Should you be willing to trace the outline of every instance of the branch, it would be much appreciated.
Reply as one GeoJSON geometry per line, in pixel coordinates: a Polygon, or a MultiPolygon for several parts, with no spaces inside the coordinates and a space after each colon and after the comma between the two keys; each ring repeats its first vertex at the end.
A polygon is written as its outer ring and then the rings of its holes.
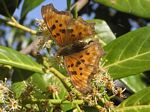
{"type": "Polygon", "coordinates": [[[15,27],[30,33],[35,35],[36,34],[38,33],[36,31],[29,28],[20,24],[16,21],[14,17],[11,17],[11,19],[6,19],[0,18],[0,20],[11,26],[15,27]]]}
{"type": "MultiPolygon", "coordinates": [[[[35,103],[38,102],[43,102],[48,101],[50,105],[51,104],[66,104],[70,103],[77,104],[83,104],[84,103],[83,100],[76,100],[70,101],[66,100],[64,101],[60,99],[32,99],[33,104],[35,101],[35,103]]],[[[31,103],[30,99],[28,102],[28,100],[24,102],[29,103],[31,103]]]]}

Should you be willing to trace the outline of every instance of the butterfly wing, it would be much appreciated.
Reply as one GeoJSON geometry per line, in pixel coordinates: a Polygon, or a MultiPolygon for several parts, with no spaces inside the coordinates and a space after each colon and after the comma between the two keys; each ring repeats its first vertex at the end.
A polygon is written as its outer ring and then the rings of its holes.
{"type": "Polygon", "coordinates": [[[66,31],[68,38],[66,38],[64,39],[66,44],[69,44],[66,42],[72,43],[79,40],[82,40],[88,37],[92,37],[95,33],[94,25],[93,23],[89,23],[85,21],[80,17],[76,18],[78,19],[71,19],[71,20],[68,25],[67,29],[67,33],[66,31]]]}
{"type": "Polygon", "coordinates": [[[72,19],[72,17],[71,13],[66,11],[67,12],[62,11],[58,11],[54,8],[52,4],[48,4],[48,5],[42,7],[41,12],[44,20],[52,36],[57,43],[58,45],[62,46],[66,43],[64,43],[64,38],[66,38],[66,30],[70,20],[72,19]]]}
{"type": "Polygon", "coordinates": [[[83,38],[88,37],[94,34],[95,34],[94,29],[94,25],[92,23],[88,23],[83,20],[82,18],[78,17],[77,19],[73,19],[72,14],[70,12],[64,11],[59,11],[54,8],[52,4],[48,4],[48,5],[42,7],[41,11],[42,13],[43,18],[52,36],[59,46],[63,46],[66,45],[71,44],[76,41],[78,40],[82,40],[83,38]]]}
{"type": "Polygon", "coordinates": [[[72,84],[74,85],[77,90],[84,94],[86,94],[92,91],[92,88],[90,84],[91,79],[97,72],[99,64],[99,60],[102,55],[103,55],[103,51],[99,44],[96,42],[91,42],[90,44],[85,46],[85,49],[79,52],[66,56],[64,56],[64,63],[68,72],[69,76],[70,74],[72,84]]]}

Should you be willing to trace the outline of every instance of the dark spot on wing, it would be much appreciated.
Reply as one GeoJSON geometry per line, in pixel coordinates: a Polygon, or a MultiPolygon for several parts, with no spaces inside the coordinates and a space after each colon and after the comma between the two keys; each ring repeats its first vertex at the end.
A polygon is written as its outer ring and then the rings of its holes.
{"type": "Polygon", "coordinates": [[[56,38],[58,36],[54,35],[52,36],[56,38]]]}
{"type": "Polygon", "coordinates": [[[84,59],[80,59],[82,60],[80,61],[84,63],[86,61],[84,59]]]}
{"type": "Polygon", "coordinates": [[[60,34],[58,33],[55,34],[58,36],[60,36],[60,34]]]}
{"type": "Polygon", "coordinates": [[[86,55],[89,55],[91,53],[86,52],[86,55]]]}
{"type": "Polygon", "coordinates": [[[75,71],[71,71],[72,75],[77,75],[77,72],[75,71]]]}
{"type": "Polygon", "coordinates": [[[79,32],[79,36],[83,35],[82,34],[82,32],[79,32]]]}
{"type": "Polygon", "coordinates": [[[81,66],[79,69],[80,70],[82,70],[81,66]]]}
{"type": "Polygon", "coordinates": [[[56,23],[58,23],[58,20],[55,20],[56,23]]]}
{"type": "Polygon", "coordinates": [[[79,74],[82,75],[82,73],[79,74]]]}
{"type": "Polygon", "coordinates": [[[73,65],[75,64],[71,64],[71,67],[75,66],[73,65]]]}
{"type": "Polygon", "coordinates": [[[54,30],[56,27],[54,23],[51,28],[51,30],[54,30]]]}
{"type": "Polygon", "coordinates": [[[59,27],[62,27],[62,24],[59,24],[59,27]]]}
{"type": "Polygon", "coordinates": [[[60,29],[60,32],[65,33],[65,29],[60,29]]]}
{"type": "Polygon", "coordinates": [[[76,67],[78,67],[81,63],[82,62],[78,61],[76,63],[76,67]]]}
{"type": "Polygon", "coordinates": [[[84,56],[82,55],[78,58],[82,58],[84,56]]]}

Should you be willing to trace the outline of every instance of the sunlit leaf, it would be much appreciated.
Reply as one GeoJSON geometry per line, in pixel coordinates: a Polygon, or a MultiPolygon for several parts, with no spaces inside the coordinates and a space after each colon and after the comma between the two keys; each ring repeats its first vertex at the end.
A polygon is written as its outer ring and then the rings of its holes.
{"type": "Polygon", "coordinates": [[[19,68],[32,71],[37,72],[43,73],[42,72],[42,66],[37,63],[31,59],[31,58],[16,51],[10,48],[4,47],[5,46],[0,46],[0,64],[9,65],[13,67],[19,68]]]}
{"type": "Polygon", "coordinates": [[[105,47],[106,56],[105,59],[107,60],[104,66],[108,70],[112,77],[116,79],[117,78],[125,77],[131,75],[140,73],[145,71],[150,70],[150,27],[144,27],[134,31],[130,32],[118,38],[110,43],[106,46],[105,47]]]}

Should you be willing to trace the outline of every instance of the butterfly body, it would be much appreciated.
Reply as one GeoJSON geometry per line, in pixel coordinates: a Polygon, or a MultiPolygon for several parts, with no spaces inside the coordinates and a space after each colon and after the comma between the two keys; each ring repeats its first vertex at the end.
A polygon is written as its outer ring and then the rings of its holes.
{"type": "Polygon", "coordinates": [[[65,56],[76,53],[77,52],[78,52],[82,51],[87,44],[86,42],[75,42],[75,43],[68,45],[65,46],[60,48],[58,51],[57,55],[60,56],[65,56]]]}
{"type": "Polygon", "coordinates": [[[91,37],[95,34],[93,25],[94,24],[85,22],[82,18],[78,17],[77,19],[74,19],[70,12],[59,11],[54,8],[52,4],[48,4],[50,5],[43,6],[42,9],[42,15],[45,22],[51,34],[52,39],[55,40],[55,41],[60,48],[57,53],[59,56],[63,56],[63,61],[66,69],[69,75],[70,75],[71,81],[75,88],[82,93],[85,94],[92,92],[92,88],[90,84],[90,82],[93,76],[97,73],[99,64],[99,60],[103,54],[103,50],[98,42],[94,41],[86,42],[84,42],[84,39],[91,37]]]}

